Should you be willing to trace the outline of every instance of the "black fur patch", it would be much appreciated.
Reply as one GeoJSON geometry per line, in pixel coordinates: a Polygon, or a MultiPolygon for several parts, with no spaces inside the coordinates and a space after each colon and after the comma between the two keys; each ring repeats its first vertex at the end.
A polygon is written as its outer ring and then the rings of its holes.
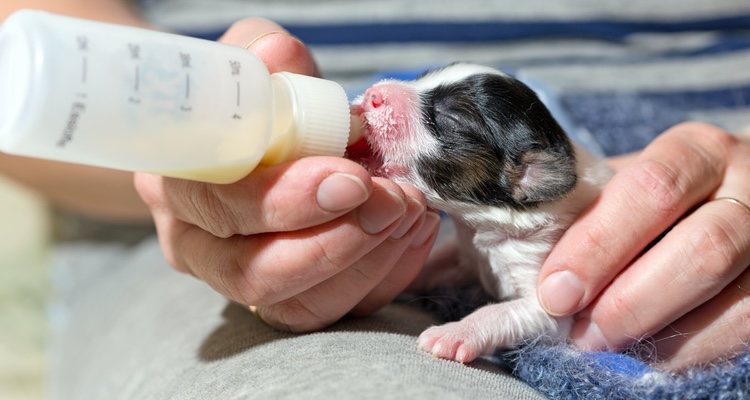
{"type": "Polygon", "coordinates": [[[517,79],[495,74],[475,74],[457,82],[439,86],[420,95],[423,105],[422,119],[425,125],[441,144],[441,158],[423,157],[419,160],[417,171],[444,199],[472,203],[523,209],[534,206],[541,202],[559,199],[571,190],[576,184],[575,158],[571,143],[565,133],[533,91],[517,79]]]}

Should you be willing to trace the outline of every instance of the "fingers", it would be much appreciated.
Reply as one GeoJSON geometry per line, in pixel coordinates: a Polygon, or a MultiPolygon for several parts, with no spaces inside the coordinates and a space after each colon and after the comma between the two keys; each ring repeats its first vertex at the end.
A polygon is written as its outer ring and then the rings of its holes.
{"type": "Polygon", "coordinates": [[[179,269],[193,274],[227,297],[243,304],[258,305],[258,314],[274,326],[298,331],[316,329],[335,321],[360,303],[360,312],[372,312],[387,303],[409,283],[424,261],[434,238],[439,219],[432,211],[425,215],[426,203],[423,195],[411,186],[399,186],[390,181],[375,178],[369,199],[357,209],[327,223],[295,231],[260,234],[250,236],[236,235],[224,238],[216,236],[196,226],[171,216],[165,207],[154,212],[160,239],[168,260],[179,269]]]}
{"type": "MultiPolygon", "coordinates": [[[[677,320],[674,326],[683,326],[680,317],[693,314],[695,309],[718,311],[716,306],[700,306],[717,302],[712,299],[725,291],[729,284],[750,265],[750,210],[731,201],[719,200],[705,203],[677,224],[657,243],[630,266],[602,293],[600,298],[580,315],[570,334],[578,345],[590,349],[621,348],[637,340],[660,331],[668,324],[677,320]]],[[[727,152],[726,165],[721,184],[711,197],[731,196],[747,203],[750,199],[750,147],[737,145],[727,152]]],[[[726,318],[720,315],[702,314],[699,318],[706,320],[726,318]]],[[[736,342],[724,341],[727,350],[736,342]]],[[[715,350],[719,348],[715,343],[704,343],[715,350]]],[[[693,343],[707,337],[699,335],[693,343]]]]}
{"type": "Polygon", "coordinates": [[[395,265],[384,279],[358,303],[352,311],[352,315],[361,316],[370,315],[391,302],[411,284],[420,272],[429,255],[437,235],[440,218],[437,213],[430,211],[413,227],[418,230],[411,236],[409,245],[395,265]]]}
{"type": "MultiPolygon", "coordinates": [[[[408,280],[412,278],[419,264],[402,264],[412,258],[426,257],[430,247],[423,243],[419,247],[416,240],[424,225],[421,221],[412,227],[406,235],[400,239],[388,239],[349,268],[308,290],[285,301],[257,308],[258,315],[272,326],[293,331],[310,331],[326,326],[342,317],[356,306],[358,315],[368,315],[388,303],[400,291],[398,286],[408,285],[408,280]]],[[[427,227],[428,238],[434,239],[435,225],[431,230],[427,227]]]]}
{"type": "Polygon", "coordinates": [[[712,201],[703,205],[675,227],[651,249],[630,266],[608,287],[591,307],[580,314],[571,332],[571,338],[581,347],[594,350],[620,349],[654,333],[717,295],[750,264],[750,212],[739,206],[726,201],[712,201]]]}
{"type": "Polygon", "coordinates": [[[402,218],[407,208],[403,193],[399,186],[389,181],[376,180],[370,198],[359,208],[332,221],[300,230],[247,236],[236,235],[228,238],[219,238],[190,223],[180,229],[180,220],[174,220],[172,229],[159,232],[175,255],[172,261],[179,267],[190,271],[222,294],[244,304],[260,305],[274,303],[293,296],[339,273],[364,256],[381,243],[398,228],[397,222],[402,218]]]}
{"type": "Polygon", "coordinates": [[[239,182],[229,185],[218,185],[140,174],[136,176],[136,187],[147,205],[153,210],[168,210],[173,217],[198,227],[220,238],[261,233],[299,230],[331,221],[365,202],[373,190],[370,176],[362,167],[348,160],[338,158],[312,157],[276,166],[259,168],[239,182]]]}
{"type": "Polygon", "coordinates": [[[289,34],[284,28],[272,21],[260,18],[248,18],[234,23],[229,29],[219,40],[220,42],[246,48],[256,54],[264,63],[271,73],[283,71],[315,76],[320,75],[318,68],[310,52],[302,42],[289,34]]]}
{"type": "MultiPolygon", "coordinates": [[[[668,368],[685,367],[688,361],[705,361],[736,350],[738,334],[729,339],[719,339],[712,335],[739,327],[713,326],[729,319],[736,321],[738,312],[747,307],[746,301],[740,301],[733,287],[750,264],[750,210],[742,205],[726,199],[706,202],[683,218],[614,280],[588,308],[579,314],[571,332],[571,338],[580,346],[587,349],[621,349],[636,341],[660,331],[656,344],[657,351],[667,362],[668,368]],[[667,337],[669,329],[662,329],[674,321],[670,328],[688,333],[702,323],[706,331],[684,336],[667,337]],[[740,308],[727,309],[730,299],[739,301],[735,306],[740,308]],[[693,350],[687,351],[681,347],[689,344],[693,350]]],[[[745,203],[750,202],[750,146],[730,146],[726,154],[726,166],[719,186],[710,198],[726,196],[736,198],[745,203]]]]}
{"type": "Polygon", "coordinates": [[[718,187],[725,172],[727,156],[736,141],[719,129],[701,124],[693,123],[678,126],[666,132],[642,152],[637,159],[618,173],[604,189],[600,197],[566,232],[547,258],[540,273],[539,301],[549,313],[556,316],[570,315],[586,307],[612,280],[629,263],[651,242],[669,227],[690,208],[706,197],[718,187]]]}
{"type": "Polygon", "coordinates": [[[729,285],[720,294],[654,336],[656,355],[662,369],[681,370],[691,366],[710,363],[717,360],[730,358],[748,349],[750,341],[750,270],[746,270],[743,274],[729,285]]]}

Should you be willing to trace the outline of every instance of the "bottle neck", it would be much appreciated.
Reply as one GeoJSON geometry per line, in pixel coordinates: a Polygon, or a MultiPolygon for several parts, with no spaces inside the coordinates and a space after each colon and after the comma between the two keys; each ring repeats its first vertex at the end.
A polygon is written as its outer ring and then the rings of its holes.
{"type": "Polygon", "coordinates": [[[272,98],[272,103],[271,134],[267,148],[261,163],[268,165],[275,164],[292,159],[297,158],[299,143],[297,128],[295,117],[297,104],[295,104],[292,89],[278,74],[271,74],[272,98]]]}
{"type": "Polygon", "coordinates": [[[344,89],[337,83],[313,77],[285,72],[271,74],[271,81],[273,100],[273,112],[270,142],[262,162],[268,164],[276,163],[308,156],[343,156],[349,137],[350,118],[349,105],[344,89]]]}

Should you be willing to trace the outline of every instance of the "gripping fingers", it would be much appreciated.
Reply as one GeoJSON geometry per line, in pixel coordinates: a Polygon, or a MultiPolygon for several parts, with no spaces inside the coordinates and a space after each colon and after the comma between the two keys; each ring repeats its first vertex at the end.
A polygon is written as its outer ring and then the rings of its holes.
{"type": "Polygon", "coordinates": [[[748,350],[750,342],[750,269],[746,269],[741,276],[731,283],[715,298],[692,311],[654,336],[657,360],[662,368],[670,370],[681,370],[691,366],[710,363],[720,359],[726,359],[748,350]]]}
{"type": "Polygon", "coordinates": [[[570,315],[584,308],[652,241],[666,230],[689,209],[704,199],[720,185],[725,171],[728,155],[736,141],[725,132],[703,124],[684,124],[667,131],[642,152],[638,159],[617,173],[603,191],[598,201],[571,226],[551,252],[540,272],[539,300],[549,314],[557,316],[570,315]]]}
{"type": "Polygon", "coordinates": [[[742,207],[727,201],[710,201],[683,220],[658,243],[625,271],[604,291],[600,297],[573,327],[571,336],[579,346],[590,349],[621,348],[661,330],[668,324],[716,296],[750,264],[750,212],[742,207]]]}
{"type": "MultiPolygon", "coordinates": [[[[408,282],[409,276],[413,277],[418,269],[416,264],[404,267],[400,262],[405,258],[415,258],[409,252],[414,239],[420,234],[422,224],[418,223],[410,232],[400,239],[390,238],[351,266],[340,273],[292,298],[275,304],[258,307],[258,315],[269,324],[278,328],[299,332],[315,330],[327,326],[353,310],[355,315],[362,316],[372,314],[392,300],[408,282]],[[393,275],[406,275],[406,280],[402,276],[394,278],[393,275]],[[399,285],[392,282],[384,282],[389,278],[399,285]]],[[[416,254],[423,262],[427,252],[422,248],[416,254]]]]}
{"type": "MultiPolygon", "coordinates": [[[[582,313],[583,318],[573,327],[571,335],[579,345],[589,348],[620,348],[660,330],[672,322],[674,327],[696,327],[699,321],[706,324],[707,334],[697,331],[690,342],[695,350],[701,345],[713,348],[712,354],[725,353],[739,344],[738,337],[720,340],[711,337],[711,332],[726,330],[708,324],[724,319],[722,312],[715,311],[727,306],[728,293],[733,291],[731,282],[750,265],[750,210],[746,205],[750,199],[750,146],[719,135],[712,138],[709,133],[708,140],[729,145],[720,187],[710,196],[715,199],[728,198],[733,199],[708,201],[689,214],[615,280],[589,309],[582,313]],[[712,338],[713,342],[701,341],[701,338],[712,338]],[[706,312],[696,314],[699,309],[706,312]]],[[[673,366],[684,366],[689,354],[673,349],[666,351],[666,357],[681,353],[673,366]]],[[[707,351],[698,351],[694,355],[706,362],[707,351]]],[[[747,307],[747,301],[743,300],[736,307],[747,307]]],[[[680,340],[667,340],[665,347],[680,340]]],[[[661,353],[660,345],[657,340],[657,348],[661,353]]]]}
{"type": "Polygon", "coordinates": [[[225,238],[235,235],[247,235],[303,229],[330,221],[348,212],[366,201],[372,192],[371,178],[362,167],[348,160],[332,157],[312,157],[276,166],[259,168],[238,182],[226,185],[217,185],[136,173],[136,187],[144,200],[152,210],[162,210],[183,221],[196,226],[218,237],[225,238]]]}
{"type": "Polygon", "coordinates": [[[370,315],[391,302],[411,284],[420,272],[425,264],[437,236],[438,228],[440,224],[440,216],[434,212],[427,212],[423,220],[414,225],[415,233],[411,235],[409,245],[386,277],[351,311],[354,316],[365,316],[370,315]]]}
{"type": "Polygon", "coordinates": [[[371,313],[384,305],[397,294],[391,291],[399,288],[391,286],[384,290],[376,290],[383,286],[385,279],[394,274],[413,274],[414,268],[408,268],[404,271],[398,271],[399,262],[412,248],[415,244],[419,244],[420,254],[426,257],[425,243],[434,233],[436,225],[430,222],[425,226],[425,220],[433,221],[432,212],[425,215],[425,201],[423,196],[412,187],[403,187],[407,195],[408,206],[406,214],[386,230],[390,235],[380,244],[367,254],[335,275],[289,299],[256,308],[259,316],[273,326],[294,331],[308,331],[317,329],[336,321],[351,310],[366,297],[375,296],[368,309],[371,313]]]}
{"type": "Polygon", "coordinates": [[[272,304],[291,297],[327,279],[345,269],[368,253],[387,238],[396,227],[396,223],[407,210],[403,192],[394,184],[385,185],[378,183],[368,201],[354,211],[327,223],[302,230],[245,236],[237,235],[227,238],[220,238],[195,226],[168,240],[167,246],[174,248],[179,260],[191,271],[219,292],[240,303],[256,305],[272,304]]]}

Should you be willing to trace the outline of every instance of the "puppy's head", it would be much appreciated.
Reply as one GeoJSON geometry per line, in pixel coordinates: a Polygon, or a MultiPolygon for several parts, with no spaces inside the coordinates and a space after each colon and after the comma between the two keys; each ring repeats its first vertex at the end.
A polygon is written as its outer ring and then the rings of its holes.
{"type": "Polygon", "coordinates": [[[361,161],[375,174],[409,182],[421,189],[435,205],[462,203],[511,207],[515,209],[525,209],[543,202],[559,199],[571,190],[576,184],[575,157],[571,144],[563,131],[533,91],[518,80],[491,68],[469,64],[454,64],[444,68],[430,71],[413,81],[406,82],[391,80],[382,81],[367,90],[355,103],[354,108],[364,119],[366,143],[360,143],[349,149],[350,156],[361,161]]]}

